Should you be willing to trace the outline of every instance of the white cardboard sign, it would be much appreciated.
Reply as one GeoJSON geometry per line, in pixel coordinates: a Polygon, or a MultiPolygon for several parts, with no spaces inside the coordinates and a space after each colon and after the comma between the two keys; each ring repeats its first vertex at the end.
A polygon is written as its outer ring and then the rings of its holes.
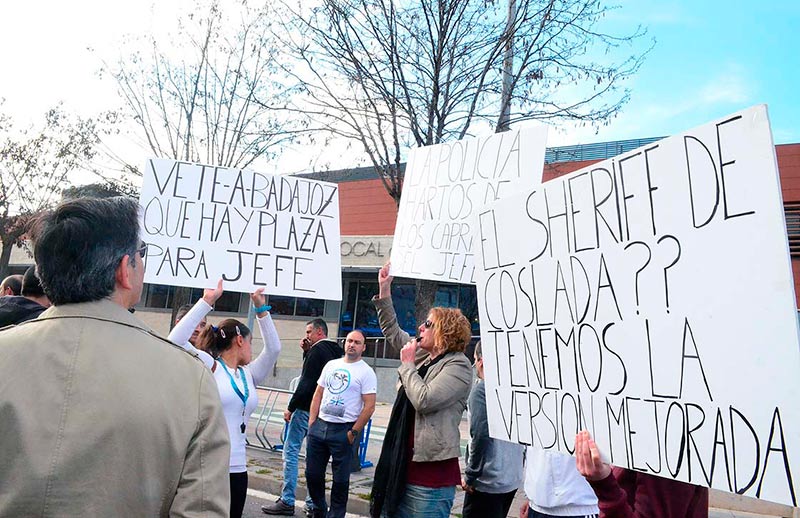
{"type": "Polygon", "coordinates": [[[398,276],[470,284],[474,284],[475,252],[474,214],[487,202],[529,189],[540,182],[546,143],[546,127],[542,126],[414,149],[409,154],[391,253],[392,274],[398,276]]]}
{"type": "Polygon", "coordinates": [[[151,159],[145,163],[141,196],[143,240],[149,243],[146,260],[145,282],[203,288],[215,286],[218,279],[223,278],[226,290],[250,292],[262,286],[270,294],[333,300],[341,300],[341,275],[338,188],[335,184],[288,176],[271,175],[245,170],[196,164],[166,159],[151,159]]]}
{"type": "Polygon", "coordinates": [[[485,207],[479,215],[477,288],[485,364],[490,432],[493,437],[573,454],[575,432],[588,428],[612,465],[797,506],[796,476],[800,471],[800,353],[795,298],[777,166],[766,106],[758,106],[542,184],[531,192],[485,207]]]}

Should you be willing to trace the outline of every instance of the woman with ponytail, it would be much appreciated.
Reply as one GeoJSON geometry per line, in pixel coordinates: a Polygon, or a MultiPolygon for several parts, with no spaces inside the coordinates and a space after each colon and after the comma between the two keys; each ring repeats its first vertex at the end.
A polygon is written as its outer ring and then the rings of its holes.
{"type": "Polygon", "coordinates": [[[212,372],[217,384],[224,413],[228,427],[231,446],[230,458],[231,518],[241,518],[246,497],[247,483],[246,452],[246,429],[251,415],[258,405],[258,396],[256,387],[264,381],[274,366],[281,348],[281,343],[269,312],[270,306],[266,306],[262,288],[251,294],[251,298],[264,344],[263,350],[252,362],[251,331],[246,325],[235,319],[225,319],[216,326],[208,324],[196,339],[198,350],[188,342],[196,327],[205,317],[222,293],[222,280],[215,289],[206,289],[203,296],[180,321],[169,335],[170,340],[197,354],[212,372]]]}

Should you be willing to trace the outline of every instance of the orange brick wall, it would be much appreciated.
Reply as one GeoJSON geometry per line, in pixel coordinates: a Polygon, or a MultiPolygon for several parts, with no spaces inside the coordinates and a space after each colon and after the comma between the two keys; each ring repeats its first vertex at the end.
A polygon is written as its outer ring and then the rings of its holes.
{"type": "Polygon", "coordinates": [[[784,202],[789,202],[800,201],[800,144],[776,145],[776,151],[784,202]]]}
{"type": "MultiPolygon", "coordinates": [[[[393,235],[396,222],[397,212],[396,204],[386,191],[380,179],[368,179],[370,180],[346,181],[339,183],[341,230],[341,235],[393,235]]],[[[596,162],[597,161],[581,161],[546,165],[543,174],[543,180],[546,181],[576,170],[596,162]]]]}
{"type": "Polygon", "coordinates": [[[600,162],[600,160],[587,160],[585,161],[564,162],[545,164],[542,177],[542,181],[545,182],[583,168],[595,163],[600,162]]]}
{"type": "MultiPolygon", "coordinates": [[[[784,202],[793,202],[800,201],[800,144],[776,145],[776,152],[780,178],[783,198],[784,202]]],[[[791,262],[793,273],[797,308],[800,307],[800,258],[793,258],[791,262]]]]}
{"type": "Polygon", "coordinates": [[[397,207],[393,199],[387,193],[380,178],[339,183],[340,205],[340,230],[342,235],[393,235],[397,216],[397,207]]]}

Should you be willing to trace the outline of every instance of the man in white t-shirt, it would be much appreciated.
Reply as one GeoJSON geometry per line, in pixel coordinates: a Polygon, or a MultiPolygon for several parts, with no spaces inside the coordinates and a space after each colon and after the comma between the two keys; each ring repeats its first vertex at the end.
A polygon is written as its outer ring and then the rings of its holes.
{"type": "Polygon", "coordinates": [[[365,334],[355,329],[347,335],[344,348],[346,356],[328,362],[323,369],[310,407],[306,459],[306,474],[308,490],[314,504],[314,518],[344,518],[349,492],[350,464],[354,448],[358,447],[362,431],[374,412],[377,387],[377,380],[374,370],[361,359],[365,348],[365,334]],[[325,473],[329,459],[331,459],[333,477],[330,510],[325,500],[325,473]]]}

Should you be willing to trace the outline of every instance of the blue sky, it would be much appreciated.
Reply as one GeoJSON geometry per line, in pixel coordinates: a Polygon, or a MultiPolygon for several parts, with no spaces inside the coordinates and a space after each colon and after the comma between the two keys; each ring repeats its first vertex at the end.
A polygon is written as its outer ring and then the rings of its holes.
{"type": "Polygon", "coordinates": [[[628,0],[607,19],[611,26],[632,27],[636,22],[648,27],[648,36],[656,38],[656,45],[637,75],[629,84],[632,90],[631,100],[620,116],[596,135],[583,134],[576,140],[574,131],[558,138],[572,137],[573,144],[675,134],[755,104],[768,103],[775,143],[798,143],[800,137],[800,1],[646,1],[628,0]]]}

